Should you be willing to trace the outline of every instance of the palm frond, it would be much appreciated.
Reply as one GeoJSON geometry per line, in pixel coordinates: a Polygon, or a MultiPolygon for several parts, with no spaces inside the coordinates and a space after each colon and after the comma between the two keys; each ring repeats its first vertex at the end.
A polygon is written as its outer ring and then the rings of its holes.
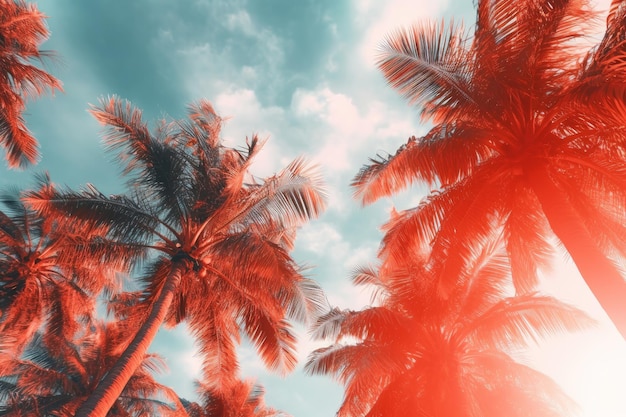
{"type": "Polygon", "coordinates": [[[418,180],[433,183],[436,178],[430,174],[431,161],[418,144],[422,141],[413,136],[408,139],[407,143],[401,146],[394,155],[382,156],[378,154],[376,159],[370,158],[370,164],[363,166],[350,183],[354,190],[354,197],[360,199],[363,205],[371,204],[382,197],[389,196],[406,188],[414,181],[418,180]]]}
{"type": "Polygon", "coordinates": [[[261,359],[270,370],[280,372],[283,376],[292,371],[297,364],[296,345],[296,339],[288,322],[284,320],[274,317],[261,310],[248,305],[242,314],[244,330],[257,350],[261,359]]]}
{"type": "Polygon", "coordinates": [[[507,178],[495,166],[486,163],[470,177],[444,191],[451,199],[452,206],[442,220],[436,236],[433,240],[431,258],[439,277],[439,291],[445,298],[456,285],[458,281],[465,282],[468,278],[468,267],[474,264],[477,258],[481,257],[484,247],[490,244],[493,237],[499,231],[501,224],[497,214],[502,210],[504,195],[493,196],[494,187],[500,190],[507,188],[502,185],[507,183],[507,178]]]}
{"type": "Polygon", "coordinates": [[[266,140],[259,141],[258,136],[253,134],[251,141],[246,136],[246,145],[245,154],[239,151],[232,151],[234,152],[230,155],[237,156],[231,164],[225,164],[226,171],[226,186],[225,191],[229,194],[234,194],[245,185],[245,181],[250,174],[248,170],[253,161],[255,156],[259,153],[266,141],[266,140]]]}
{"type": "Polygon", "coordinates": [[[422,106],[422,119],[427,120],[434,117],[438,120],[443,117],[449,120],[459,107],[469,110],[477,108],[478,104],[473,96],[469,81],[468,64],[469,53],[466,46],[467,35],[462,27],[453,23],[447,27],[442,24],[424,24],[393,32],[383,41],[377,65],[392,87],[396,88],[412,103],[422,106]]]}
{"type": "Polygon", "coordinates": [[[15,247],[21,246],[25,244],[23,235],[21,231],[12,219],[7,215],[4,212],[0,211],[0,244],[4,246],[15,247]]]}
{"type": "Polygon", "coordinates": [[[312,320],[315,320],[328,305],[328,301],[322,289],[314,280],[302,277],[302,279],[295,281],[292,286],[286,287],[283,292],[278,294],[283,304],[287,306],[286,312],[287,317],[301,323],[308,323],[312,320]]]}
{"type": "Polygon", "coordinates": [[[342,310],[334,306],[330,311],[318,318],[314,324],[310,327],[309,332],[312,338],[318,340],[333,339],[337,342],[342,330],[342,325],[350,311],[342,310]]]}
{"type": "Polygon", "coordinates": [[[287,167],[278,174],[265,180],[262,186],[252,192],[248,200],[245,216],[241,221],[242,224],[262,223],[272,223],[276,222],[285,226],[300,225],[307,220],[318,217],[326,206],[326,197],[322,181],[314,166],[310,166],[302,157],[290,163],[287,167]]]}
{"type": "MultiPolygon", "coordinates": [[[[293,303],[292,308],[296,308],[297,299],[302,293],[296,288],[297,283],[303,279],[293,261],[283,248],[271,242],[267,241],[261,236],[250,233],[231,233],[213,244],[203,264],[209,274],[215,274],[225,288],[250,303],[260,305],[261,300],[269,305],[277,304],[286,307],[293,303]]],[[[320,294],[316,294],[314,298],[319,299],[320,294]]],[[[309,284],[310,290],[315,290],[309,284]]]]}
{"type": "Polygon", "coordinates": [[[197,145],[199,150],[204,154],[203,158],[208,164],[208,166],[215,167],[219,158],[219,146],[221,139],[220,134],[223,120],[217,113],[209,101],[205,100],[200,100],[199,102],[188,105],[187,110],[191,124],[179,122],[180,129],[186,141],[186,146],[192,146],[197,145]]]}
{"type": "Polygon", "coordinates": [[[24,194],[24,202],[40,213],[47,216],[53,216],[61,221],[65,216],[69,216],[75,221],[81,222],[82,227],[93,229],[104,229],[113,237],[128,243],[140,244],[159,231],[160,227],[166,227],[165,233],[172,232],[171,228],[162,222],[153,209],[140,200],[121,195],[106,196],[92,186],[88,186],[83,190],[78,192],[70,190],[59,190],[53,189],[46,192],[30,191],[24,194]]]}
{"type": "Polygon", "coordinates": [[[386,295],[386,286],[384,282],[380,277],[378,268],[370,265],[359,267],[353,271],[351,279],[353,284],[356,286],[370,286],[372,291],[370,298],[370,302],[374,304],[378,302],[383,302],[386,295]]]}
{"type": "Polygon", "coordinates": [[[510,280],[511,272],[510,259],[508,255],[503,253],[500,247],[495,245],[490,248],[486,248],[484,254],[484,261],[477,265],[471,274],[466,288],[459,288],[459,298],[454,298],[454,303],[458,303],[453,309],[457,315],[457,320],[463,323],[469,323],[479,317],[495,304],[510,294],[511,286],[510,280]]]}
{"type": "Polygon", "coordinates": [[[603,38],[596,47],[591,50],[581,62],[577,79],[572,88],[575,97],[584,102],[585,96],[589,99],[602,98],[607,96],[622,97],[624,92],[623,84],[625,79],[623,69],[626,64],[626,33],[624,29],[626,21],[626,9],[620,0],[612,0],[606,23],[606,28],[603,38]]]}
{"type": "Polygon", "coordinates": [[[411,325],[401,314],[385,306],[379,306],[366,308],[357,312],[347,312],[346,316],[341,324],[341,331],[337,338],[353,337],[362,340],[375,341],[377,340],[392,343],[399,343],[404,341],[403,336],[404,330],[411,325]]]}
{"type": "Polygon", "coordinates": [[[150,163],[149,145],[153,140],[148,128],[142,118],[142,112],[128,101],[122,100],[116,96],[111,96],[107,98],[101,97],[99,106],[91,105],[90,112],[99,123],[107,127],[107,129],[104,139],[106,144],[111,150],[128,148],[128,152],[120,155],[122,161],[126,163],[124,170],[125,173],[129,173],[136,169],[142,169],[146,166],[138,166],[137,164],[146,165],[150,163]]]}
{"type": "Polygon", "coordinates": [[[552,297],[529,294],[506,299],[497,303],[471,324],[466,326],[462,332],[469,337],[486,346],[508,349],[512,347],[524,346],[531,342],[537,343],[539,339],[559,333],[584,330],[595,323],[586,313],[574,307],[559,301],[552,297]]]}
{"type": "Polygon", "coordinates": [[[475,375],[474,393],[483,414],[491,416],[497,416],[501,414],[502,409],[510,410],[511,416],[518,417],[526,416],[529,412],[548,417],[563,417],[577,414],[579,408],[575,402],[563,392],[556,382],[549,377],[526,365],[516,362],[509,356],[501,352],[491,351],[473,352],[466,358],[464,365],[475,375]]]}
{"type": "Polygon", "coordinates": [[[0,88],[0,145],[6,150],[6,158],[10,168],[23,168],[30,164],[36,163],[39,157],[38,142],[27,129],[22,114],[25,108],[25,100],[38,96],[47,91],[62,90],[60,81],[48,73],[32,64],[34,60],[42,61],[49,53],[39,49],[39,45],[48,38],[49,32],[44,22],[45,17],[37,8],[36,4],[28,4],[23,1],[5,1],[0,4],[0,35],[3,40],[0,50],[0,73],[4,75],[0,88]]]}
{"type": "Polygon", "coordinates": [[[430,415],[425,406],[421,403],[424,380],[420,378],[413,378],[407,375],[401,375],[381,385],[383,387],[378,394],[367,403],[368,407],[362,404],[357,404],[356,400],[346,404],[342,405],[341,412],[350,413],[344,415],[364,415],[364,417],[379,417],[385,415],[392,417],[398,417],[408,415],[413,415],[416,417],[426,417],[430,415]],[[363,407],[367,409],[366,414],[361,411],[363,407]]]}
{"type": "Polygon", "coordinates": [[[12,301],[10,306],[1,313],[0,320],[0,332],[3,336],[0,339],[0,352],[5,351],[18,351],[29,341],[32,336],[39,328],[43,320],[42,307],[38,300],[43,297],[42,290],[39,285],[35,280],[31,279],[26,281],[23,289],[16,296],[12,301]]]}
{"type": "Polygon", "coordinates": [[[235,341],[239,343],[238,328],[232,317],[227,317],[233,311],[224,309],[218,311],[210,309],[201,315],[202,321],[198,319],[189,321],[192,333],[196,336],[200,346],[200,351],[203,361],[203,380],[209,388],[216,389],[229,386],[234,382],[238,369],[238,363],[235,350],[235,341]]]}
{"type": "Polygon", "coordinates": [[[435,191],[426,197],[417,207],[405,210],[394,216],[383,228],[385,232],[378,255],[383,262],[391,262],[399,265],[403,265],[407,253],[414,255],[423,254],[437,234],[441,222],[452,209],[456,196],[463,191],[456,188],[447,188],[441,192],[435,191]]]}
{"type": "Polygon", "coordinates": [[[526,293],[534,290],[539,281],[539,271],[548,271],[552,263],[554,251],[550,242],[549,225],[545,216],[542,212],[540,204],[536,197],[525,187],[516,186],[515,190],[508,195],[511,201],[506,204],[511,208],[504,226],[504,231],[506,246],[510,259],[513,282],[517,291],[521,293],[526,293]]]}

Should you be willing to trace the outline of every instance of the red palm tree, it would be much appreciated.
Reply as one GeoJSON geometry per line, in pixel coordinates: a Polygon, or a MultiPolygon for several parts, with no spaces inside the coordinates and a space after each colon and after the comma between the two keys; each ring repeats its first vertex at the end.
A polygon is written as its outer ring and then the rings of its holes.
{"type": "Polygon", "coordinates": [[[495,253],[488,246],[475,256],[473,266],[466,271],[471,280],[455,286],[447,302],[436,296],[437,276],[429,267],[426,256],[406,257],[404,263],[382,269],[364,268],[355,275],[354,284],[375,287],[375,306],[358,311],[342,311],[336,308],[317,321],[313,335],[320,339],[334,339],[334,345],[313,351],[305,368],[310,373],[332,375],[345,385],[344,402],[336,415],[340,417],[356,416],[375,417],[462,417],[537,416],[564,417],[569,415],[574,405],[550,378],[514,360],[510,355],[534,340],[561,330],[576,330],[591,323],[584,313],[552,298],[536,294],[508,297],[510,272],[507,256],[501,250],[495,253]]]}
{"type": "MultiPolygon", "coordinates": [[[[288,254],[293,242],[296,227],[319,213],[325,205],[320,178],[299,158],[278,174],[261,181],[249,175],[248,168],[261,146],[256,137],[247,143],[247,149],[237,150],[223,147],[220,136],[221,120],[207,101],[189,107],[189,120],[161,124],[153,135],[141,120],[141,112],[113,97],[92,111],[97,119],[110,128],[105,140],[110,147],[122,150],[120,155],[130,179],[130,193],[125,196],[105,196],[91,186],[82,191],[48,189],[44,192],[32,193],[27,200],[34,208],[51,216],[71,219],[86,230],[105,228],[109,239],[130,250],[144,248],[149,262],[142,279],[143,289],[117,300],[117,315],[138,328],[136,336],[95,392],[78,411],[79,416],[104,416],[136,368],[162,323],[173,326],[186,319],[199,341],[204,358],[205,379],[215,387],[228,386],[235,378],[238,366],[235,349],[241,331],[248,335],[269,368],[286,372],[296,366],[295,341],[288,319],[303,320],[324,302],[319,286],[301,275],[297,266],[288,254]]],[[[127,261],[139,260],[135,253],[128,252],[127,261]]]]}
{"type": "Polygon", "coordinates": [[[50,35],[44,23],[45,17],[34,4],[28,4],[21,0],[1,0],[0,5],[0,145],[5,148],[9,166],[13,168],[36,162],[39,156],[37,140],[32,136],[26,127],[22,116],[26,99],[40,95],[47,90],[61,90],[61,84],[56,78],[31,64],[33,60],[41,60],[50,53],[39,50],[39,45],[50,35]]]}
{"type": "Polygon", "coordinates": [[[592,292],[622,335],[626,338],[626,282],[615,262],[626,253],[626,131],[623,126],[626,114],[624,57],[626,52],[626,1],[613,0],[603,40],[587,54],[581,53],[581,40],[594,16],[585,0],[553,0],[531,1],[479,0],[473,39],[457,26],[421,25],[392,34],[383,45],[379,65],[388,82],[412,102],[422,106],[422,117],[436,124],[423,138],[412,138],[392,156],[378,158],[355,177],[353,184],[364,204],[399,190],[416,180],[441,188],[418,207],[401,214],[385,239],[384,256],[402,257],[407,236],[415,235],[427,242],[433,241],[433,259],[446,259],[440,281],[440,294],[445,295],[461,275],[475,244],[493,234],[504,233],[513,270],[513,280],[519,292],[531,291],[537,281],[537,269],[549,264],[553,234],[565,246],[592,292]]]}
{"type": "MultiPolygon", "coordinates": [[[[116,323],[97,323],[83,330],[83,335],[76,340],[70,341],[62,337],[38,335],[28,346],[21,358],[0,357],[0,415],[11,417],[31,416],[36,417],[48,416],[65,417],[74,416],[78,407],[90,395],[123,350],[123,346],[128,343],[128,337],[116,323]]],[[[107,415],[113,417],[140,417],[148,415],[171,416],[187,416],[174,391],[154,381],[153,374],[165,368],[162,359],[154,354],[148,354],[143,359],[141,365],[135,372],[107,415]]]]}
{"type": "Polygon", "coordinates": [[[65,221],[54,221],[40,217],[21,202],[16,191],[0,197],[6,211],[0,211],[0,335],[0,352],[18,352],[45,323],[47,335],[71,337],[80,325],[80,321],[92,313],[94,298],[102,289],[115,290],[114,272],[127,267],[119,262],[120,257],[116,257],[116,247],[108,244],[102,233],[86,233],[65,221]],[[110,249],[105,256],[100,255],[105,247],[110,249]]]}
{"type": "Polygon", "coordinates": [[[215,390],[212,386],[198,383],[198,392],[201,398],[201,404],[188,402],[184,403],[186,409],[190,417],[290,417],[285,413],[266,406],[263,399],[264,391],[262,387],[249,380],[243,381],[239,380],[226,389],[215,390]]]}

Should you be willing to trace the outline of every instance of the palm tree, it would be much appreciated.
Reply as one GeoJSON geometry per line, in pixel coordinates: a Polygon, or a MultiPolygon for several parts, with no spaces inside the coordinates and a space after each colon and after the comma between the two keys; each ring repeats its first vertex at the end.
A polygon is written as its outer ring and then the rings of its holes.
{"type": "Polygon", "coordinates": [[[362,268],[353,278],[355,284],[374,286],[374,306],[358,311],[334,309],[319,319],[313,329],[313,336],[319,339],[333,339],[335,344],[313,351],[304,369],[310,373],[334,375],[345,387],[344,399],[337,416],[393,417],[398,416],[440,417],[567,416],[574,405],[550,378],[514,360],[510,354],[527,345],[529,341],[562,330],[575,330],[591,323],[585,314],[550,297],[534,294],[506,298],[510,289],[510,265],[503,249],[496,252],[488,245],[475,257],[472,268],[466,272],[473,278],[464,284],[457,284],[447,301],[436,296],[437,278],[424,255],[405,258],[404,263],[379,269],[371,267],[362,268]]]}
{"type": "Polygon", "coordinates": [[[184,402],[184,406],[190,417],[290,417],[286,413],[276,410],[270,407],[266,407],[263,400],[264,390],[261,386],[249,380],[242,381],[240,380],[233,384],[226,390],[216,390],[211,387],[201,383],[197,383],[198,389],[201,399],[201,404],[196,403],[184,402]]]}
{"type": "Polygon", "coordinates": [[[39,216],[20,201],[18,191],[11,191],[0,197],[6,211],[0,211],[0,335],[0,352],[13,352],[17,354],[44,323],[48,333],[58,336],[71,336],[80,325],[80,321],[91,315],[95,297],[102,289],[115,290],[115,281],[111,278],[115,271],[125,268],[115,256],[115,247],[111,247],[106,257],[101,256],[103,247],[109,247],[101,233],[86,233],[65,221],[53,221],[39,216]]]}
{"type": "Polygon", "coordinates": [[[529,1],[479,0],[473,39],[458,26],[420,25],[390,35],[382,46],[379,66],[389,83],[413,103],[422,105],[422,119],[434,122],[432,129],[422,138],[413,137],[392,156],[380,156],[359,171],[352,184],[364,204],[400,190],[415,180],[440,188],[417,208],[402,213],[388,234],[383,252],[390,257],[400,256],[405,237],[415,234],[427,242],[433,240],[433,259],[446,259],[438,292],[444,296],[456,284],[474,244],[495,233],[504,233],[513,270],[513,280],[519,292],[530,291],[537,283],[537,269],[550,264],[553,235],[565,246],[592,292],[620,332],[626,339],[626,283],[615,261],[626,253],[626,171],[624,83],[626,79],[623,62],[626,49],[626,1],[613,0],[603,40],[585,55],[580,44],[595,16],[583,0],[555,0],[529,1]]]}
{"type": "MultiPolygon", "coordinates": [[[[11,417],[25,416],[42,417],[46,416],[67,417],[74,416],[78,407],[95,388],[106,372],[122,351],[124,343],[128,343],[128,338],[116,323],[92,323],[77,340],[70,341],[62,337],[45,337],[40,333],[30,343],[21,358],[4,356],[0,361],[0,415],[11,417]]],[[[163,369],[163,360],[152,353],[144,357],[140,366],[135,372],[107,415],[123,417],[154,415],[165,416],[187,416],[173,391],[155,381],[152,374],[163,369]]]]}
{"type": "Polygon", "coordinates": [[[37,140],[30,133],[26,127],[22,115],[25,105],[25,99],[38,96],[47,90],[61,90],[61,84],[55,77],[31,64],[32,60],[41,60],[50,53],[39,50],[39,45],[50,35],[44,23],[45,17],[34,4],[28,4],[21,0],[2,0],[0,4],[0,145],[5,148],[9,168],[23,167],[30,163],[35,163],[39,156],[37,140]]]}
{"type": "MultiPolygon", "coordinates": [[[[203,356],[206,380],[215,387],[227,387],[235,378],[237,366],[235,347],[243,331],[255,345],[268,368],[287,372],[296,365],[295,340],[288,319],[305,320],[309,314],[318,310],[324,301],[321,291],[314,282],[303,277],[289,254],[297,226],[320,213],[324,206],[324,196],[319,178],[302,159],[297,159],[275,176],[259,181],[248,174],[248,168],[261,146],[255,135],[241,151],[222,146],[220,135],[221,120],[207,101],[189,106],[189,120],[160,124],[153,136],[142,121],[140,111],[114,97],[91,111],[99,121],[109,127],[105,140],[109,147],[121,149],[120,157],[130,178],[128,195],[105,196],[91,186],[82,191],[56,190],[51,187],[45,192],[31,193],[27,200],[34,208],[51,216],[69,217],[83,228],[106,228],[108,237],[122,247],[146,249],[148,265],[142,278],[144,287],[117,300],[117,315],[138,326],[136,336],[95,392],[78,411],[79,416],[104,416],[136,368],[162,323],[174,326],[185,319],[199,340],[203,356]]],[[[129,253],[129,260],[137,259],[136,253],[129,253]]]]}

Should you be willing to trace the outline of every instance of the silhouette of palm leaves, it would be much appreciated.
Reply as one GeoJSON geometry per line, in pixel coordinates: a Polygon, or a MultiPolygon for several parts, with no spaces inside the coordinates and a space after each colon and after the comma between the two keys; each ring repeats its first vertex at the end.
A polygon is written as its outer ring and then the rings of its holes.
{"type": "MultiPolygon", "coordinates": [[[[49,185],[44,192],[30,193],[25,200],[37,210],[55,218],[70,218],[86,230],[105,229],[107,238],[121,248],[126,247],[130,251],[119,254],[129,263],[142,259],[147,261],[139,292],[125,294],[114,301],[113,308],[126,322],[140,329],[118,365],[120,370],[146,349],[162,322],[173,326],[186,319],[200,343],[207,380],[216,386],[228,386],[236,374],[237,364],[235,349],[241,331],[248,336],[269,368],[285,372],[292,370],[295,365],[295,340],[288,319],[303,320],[317,311],[325,301],[319,288],[314,282],[303,277],[288,253],[292,246],[297,226],[320,213],[325,204],[320,177],[303,159],[296,159],[278,174],[262,180],[252,177],[247,170],[262,145],[255,135],[242,150],[223,147],[220,136],[221,120],[208,102],[202,101],[189,107],[189,120],[160,123],[152,135],[142,120],[140,110],[114,97],[91,111],[107,128],[105,142],[110,149],[118,152],[128,181],[129,191],[127,195],[106,196],[90,185],[81,191],[59,190],[49,185]],[[138,247],[144,250],[143,256],[138,256],[138,247]]],[[[113,373],[106,385],[122,380],[113,373]]],[[[106,395],[109,402],[117,395],[111,393],[106,395]]],[[[125,374],[134,366],[128,365],[125,374]]]]}
{"type": "Polygon", "coordinates": [[[420,107],[423,118],[435,124],[423,138],[412,137],[393,155],[380,155],[362,168],[353,181],[355,193],[366,204],[404,188],[413,181],[429,183],[438,189],[417,208],[401,213],[385,239],[383,257],[402,257],[406,237],[414,234],[433,246],[433,259],[445,259],[445,267],[441,269],[439,294],[445,297],[471,260],[473,248],[491,235],[504,233],[513,272],[513,282],[520,293],[532,291],[538,281],[538,270],[550,265],[554,234],[573,258],[585,281],[620,332],[626,338],[626,316],[623,305],[626,298],[626,282],[615,262],[625,254],[626,175],[623,123],[625,112],[623,59],[625,50],[626,4],[620,0],[613,0],[604,36],[597,46],[584,53],[584,36],[590,33],[594,16],[586,0],[503,1],[479,0],[473,38],[457,25],[422,24],[390,34],[381,47],[379,67],[391,85],[420,107]]]}
{"type": "Polygon", "coordinates": [[[550,378],[518,362],[511,356],[529,343],[556,332],[578,330],[593,323],[584,313],[551,297],[533,293],[515,297],[507,297],[510,287],[510,266],[505,252],[491,244],[484,246],[468,281],[458,284],[447,301],[437,297],[437,277],[429,267],[427,256],[406,257],[403,264],[388,265],[384,268],[363,268],[354,275],[354,283],[375,288],[378,292],[374,305],[359,311],[334,309],[319,319],[313,329],[314,338],[335,340],[333,345],[318,349],[311,354],[305,368],[311,374],[331,374],[345,386],[344,400],[337,416],[435,416],[494,417],[503,415],[514,416],[569,416],[575,406],[550,378]]]}
{"type": "MultiPolygon", "coordinates": [[[[73,340],[56,337],[45,336],[40,333],[33,339],[20,358],[5,355],[0,358],[0,415],[9,417],[26,416],[74,416],[78,407],[96,387],[123,349],[123,345],[128,343],[128,336],[121,331],[121,327],[114,323],[94,323],[81,331],[82,335],[73,340]]],[[[181,416],[185,415],[178,398],[172,390],[156,382],[151,374],[161,371],[164,366],[162,359],[152,353],[143,358],[141,366],[136,370],[108,415],[122,417],[154,415],[167,416],[181,416]]]]}
{"type": "Polygon", "coordinates": [[[48,31],[44,23],[45,16],[38,10],[36,5],[27,3],[21,0],[8,0],[0,2],[0,146],[5,147],[7,160],[10,168],[22,167],[36,162],[39,156],[37,140],[28,131],[22,116],[26,99],[38,96],[48,90],[61,90],[61,84],[56,78],[32,64],[33,59],[40,61],[51,53],[39,50],[39,46],[48,36],[48,31]]]}

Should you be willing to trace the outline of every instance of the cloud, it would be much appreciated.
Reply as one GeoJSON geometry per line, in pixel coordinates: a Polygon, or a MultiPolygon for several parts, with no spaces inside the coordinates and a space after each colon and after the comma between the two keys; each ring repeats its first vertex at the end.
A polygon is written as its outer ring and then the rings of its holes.
{"type": "Polygon", "coordinates": [[[348,94],[335,92],[327,87],[323,86],[313,90],[297,89],[292,96],[291,109],[300,122],[308,123],[309,126],[316,126],[316,130],[324,135],[321,136],[322,143],[317,145],[316,159],[323,162],[328,169],[337,172],[343,172],[352,170],[362,162],[366,160],[363,156],[364,151],[371,152],[382,145],[394,149],[402,143],[403,138],[418,130],[410,120],[409,113],[395,110],[381,101],[373,100],[368,103],[366,110],[357,106],[352,98],[348,94]]]}
{"type": "Polygon", "coordinates": [[[361,165],[367,162],[368,158],[378,153],[393,153],[411,134],[416,134],[421,130],[413,123],[409,108],[396,108],[381,101],[371,98],[369,102],[359,105],[349,92],[337,92],[327,86],[320,86],[315,89],[297,89],[292,96],[290,110],[296,124],[305,128],[308,136],[314,140],[311,150],[313,160],[322,166],[327,179],[330,199],[329,210],[346,215],[356,208],[349,184],[361,165]]]}
{"type": "Polygon", "coordinates": [[[223,130],[224,143],[228,146],[240,147],[244,145],[244,139],[256,133],[262,139],[268,139],[252,167],[252,173],[260,178],[270,176],[284,167],[297,156],[304,155],[314,163],[318,164],[326,181],[329,198],[328,211],[346,215],[352,210],[357,208],[357,204],[353,201],[349,183],[358,166],[367,161],[367,157],[378,152],[393,152],[409,135],[419,130],[412,121],[408,109],[395,109],[380,101],[372,100],[367,107],[356,105],[354,100],[349,94],[336,92],[324,85],[312,90],[298,89],[294,92],[289,107],[263,104],[252,88],[228,88],[214,97],[213,103],[217,112],[225,119],[223,130]]]}
{"type": "Polygon", "coordinates": [[[298,246],[307,251],[312,252],[318,256],[332,255],[334,257],[343,257],[349,249],[348,245],[343,239],[341,234],[332,226],[324,222],[318,221],[316,222],[307,224],[300,229],[298,233],[298,246]]]}
{"type": "Polygon", "coordinates": [[[243,89],[251,89],[262,93],[265,99],[270,102],[279,94],[284,80],[283,67],[285,63],[285,41],[268,26],[264,26],[248,12],[244,6],[233,4],[221,4],[217,11],[209,7],[198,7],[197,14],[203,19],[186,27],[188,23],[176,16],[159,32],[162,39],[168,41],[175,39],[174,45],[168,45],[173,51],[169,63],[175,70],[190,100],[201,96],[211,98],[224,91],[243,89]]]}
{"type": "Polygon", "coordinates": [[[361,122],[361,118],[358,111],[351,98],[344,94],[335,93],[326,87],[313,91],[297,89],[293,95],[292,100],[292,108],[296,116],[309,117],[316,117],[320,120],[324,121],[331,129],[336,130],[338,134],[351,134],[356,132],[359,128],[359,122],[361,122]]]}
{"type": "Polygon", "coordinates": [[[250,138],[256,133],[260,139],[265,141],[263,148],[254,162],[251,170],[254,175],[260,177],[270,176],[282,169],[293,159],[298,155],[294,152],[290,152],[289,147],[282,147],[280,142],[286,142],[282,135],[285,130],[283,128],[288,126],[284,109],[277,106],[262,106],[253,90],[247,89],[236,89],[217,95],[213,103],[218,114],[224,118],[223,133],[224,145],[232,147],[242,147],[246,137],[250,138]]]}
{"type": "Polygon", "coordinates": [[[248,36],[254,36],[256,32],[255,32],[253,24],[249,14],[244,10],[239,10],[233,13],[227,15],[224,23],[227,28],[232,31],[239,31],[243,33],[248,36]]]}

